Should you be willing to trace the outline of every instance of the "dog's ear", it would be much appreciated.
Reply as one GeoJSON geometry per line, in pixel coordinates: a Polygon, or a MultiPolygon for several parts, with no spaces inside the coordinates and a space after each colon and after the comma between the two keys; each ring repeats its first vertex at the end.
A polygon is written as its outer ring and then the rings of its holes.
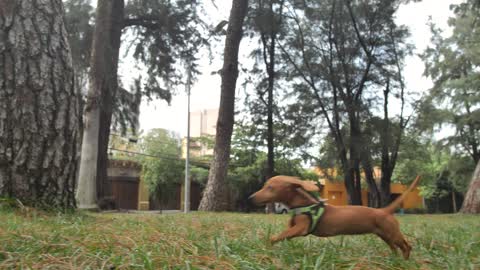
{"type": "Polygon", "coordinates": [[[317,192],[321,190],[319,188],[314,181],[303,181],[296,177],[284,176],[279,176],[279,178],[283,181],[287,182],[296,186],[298,186],[305,190],[309,192],[317,192]]]}

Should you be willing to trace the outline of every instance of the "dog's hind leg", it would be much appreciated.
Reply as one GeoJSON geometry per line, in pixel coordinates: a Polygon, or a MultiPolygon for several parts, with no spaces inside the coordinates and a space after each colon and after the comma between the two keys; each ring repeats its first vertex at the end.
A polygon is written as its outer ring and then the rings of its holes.
{"type": "Polygon", "coordinates": [[[397,254],[397,250],[395,245],[394,242],[383,235],[379,233],[376,233],[376,235],[380,237],[390,248],[392,252],[392,253],[397,254]]]}
{"type": "Polygon", "coordinates": [[[400,237],[396,242],[395,240],[395,245],[399,247],[401,249],[404,259],[408,259],[410,255],[410,252],[412,248],[408,242],[404,239],[403,235],[400,235],[401,239],[400,237]]]}

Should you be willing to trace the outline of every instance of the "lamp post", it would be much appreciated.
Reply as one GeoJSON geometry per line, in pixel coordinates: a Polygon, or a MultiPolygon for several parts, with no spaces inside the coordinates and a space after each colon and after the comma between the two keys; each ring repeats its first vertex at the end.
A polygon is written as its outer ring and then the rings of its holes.
{"type": "Polygon", "coordinates": [[[184,213],[188,213],[190,210],[190,190],[189,169],[190,147],[190,101],[191,79],[191,73],[190,66],[188,66],[187,69],[188,74],[187,75],[187,82],[186,86],[187,96],[187,126],[186,149],[185,168],[184,199],[184,213]]]}

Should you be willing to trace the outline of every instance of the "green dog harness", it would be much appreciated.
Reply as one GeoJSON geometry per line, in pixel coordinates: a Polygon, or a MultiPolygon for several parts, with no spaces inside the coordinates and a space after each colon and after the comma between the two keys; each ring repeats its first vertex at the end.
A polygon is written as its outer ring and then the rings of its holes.
{"type": "Polygon", "coordinates": [[[309,229],[308,234],[312,233],[316,227],[320,219],[323,214],[325,209],[325,205],[323,201],[318,202],[318,203],[308,206],[296,208],[294,208],[289,211],[292,217],[292,218],[298,215],[302,214],[307,215],[310,219],[310,225],[309,229]]]}
{"type": "MultiPolygon", "coordinates": [[[[289,210],[290,214],[293,219],[296,215],[300,215],[303,214],[308,216],[310,220],[310,224],[308,233],[306,234],[310,234],[313,232],[317,225],[325,210],[325,200],[324,200],[319,196],[318,192],[307,192],[308,194],[318,201],[318,202],[312,205],[303,207],[293,208],[289,210]]],[[[316,184],[320,187],[320,182],[319,184],[318,179],[316,184]]]]}

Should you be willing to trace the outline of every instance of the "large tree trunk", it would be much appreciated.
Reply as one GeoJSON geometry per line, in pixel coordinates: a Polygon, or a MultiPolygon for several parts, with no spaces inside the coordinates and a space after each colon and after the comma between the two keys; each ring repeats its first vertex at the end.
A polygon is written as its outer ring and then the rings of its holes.
{"type": "Polygon", "coordinates": [[[104,0],[98,2],[96,13],[96,23],[93,41],[90,68],[90,86],[87,98],[87,103],[85,107],[85,122],[82,149],[82,155],[79,178],[79,183],[77,192],[78,208],[96,208],[97,195],[103,196],[106,192],[103,188],[104,180],[106,183],[106,173],[108,157],[107,152],[113,102],[118,87],[117,74],[121,32],[123,26],[124,0],[104,0]]]}
{"type": "Polygon", "coordinates": [[[480,161],[476,164],[476,168],[473,174],[472,179],[465,197],[462,207],[460,211],[461,213],[478,214],[480,213],[480,161]]]}
{"type": "Polygon", "coordinates": [[[79,128],[79,94],[75,93],[71,55],[63,19],[64,14],[62,0],[43,1],[27,0],[3,0],[0,4],[0,196],[15,197],[30,205],[54,207],[75,207],[74,188],[77,171],[79,128]]]}
{"type": "Polygon", "coordinates": [[[240,43],[243,35],[242,29],[248,6],[248,0],[233,0],[230,15],[225,44],[224,55],[224,64],[222,70],[221,97],[220,101],[219,116],[217,122],[214,155],[210,168],[208,181],[198,210],[209,211],[222,211],[228,209],[227,198],[226,178],[230,155],[231,139],[234,121],[234,109],[235,91],[238,74],[238,55],[240,43]]]}

